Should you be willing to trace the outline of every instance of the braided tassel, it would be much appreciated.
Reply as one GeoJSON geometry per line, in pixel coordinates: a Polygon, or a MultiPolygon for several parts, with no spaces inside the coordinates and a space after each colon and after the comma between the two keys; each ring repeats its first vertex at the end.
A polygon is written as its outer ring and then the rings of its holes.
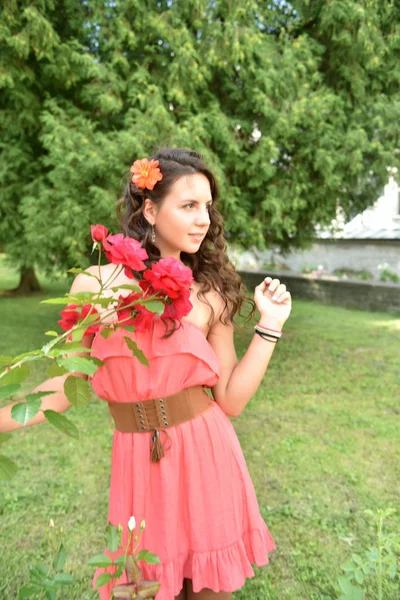
{"type": "Polygon", "coordinates": [[[163,458],[165,454],[163,445],[160,438],[160,432],[156,429],[151,440],[150,453],[151,462],[159,462],[163,458]]]}

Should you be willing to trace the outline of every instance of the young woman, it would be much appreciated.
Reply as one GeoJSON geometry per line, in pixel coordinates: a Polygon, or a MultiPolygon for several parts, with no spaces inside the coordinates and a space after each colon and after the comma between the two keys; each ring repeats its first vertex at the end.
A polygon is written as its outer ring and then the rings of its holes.
{"type": "MultiPolygon", "coordinates": [[[[155,600],[231,600],[232,592],[243,587],[246,578],[255,576],[251,564],[260,566],[269,563],[268,553],[275,549],[274,541],[260,514],[254,489],[239,442],[229,417],[239,416],[259,386],[291,308],[290,294],[279,280],[268,277],[255,288],[254,301],[247,297],[246,289],[227,258],[222,218],[218,208],[218,187],[214,176],[196,151],[165,147],[150,158],[158,163],[159,179],[147,188],[135,177],[130,177],[117,209],[123,233],[141,242],[148,255],[147,266],[163,258],[173,257],[191,268],[194,280],[190,298],[193,308],[179,323],[172,321],[172,331],[166,332],[163,321],[159,317],[148,331],[130,333],[149,360],[148,368],[134,359],[119,330],[106,339],[99,335],[84,336],[83,343],[105,363],[97,370],[91,382],[97,395],[109,403],[115,424],[112,453],[109,522],[126,527],[132,514],[138,523],[145,520],[141,546],[159,556],[161,564],[140,563],[144,579],[158,580],[162,584],[155,600]],[[244,356],[238,361],[235,350],[233,317],[240,312],[244,301],[252,305],[251,318],[257,306],[260,316],[258,327],[244,356]],[[145,425],[156,415],[159,420],[159,440],[145,425]],[[149,453],[152,439],[158,443],[158,455],[149,453]],[[204,388],[209,388],[213,395],[206,394],[204,388]]],[[[47,381],[36,389],[53,389],[56,383],[60,391],[44,398],[44,407],[63,412],[71,406],[62,391],[66,375],[47,381]]],[[[72,284],[71,291],[98,291],[98,282],[92,277],[80,273],[72,284]]],[[[21,427],[10,418],[10,406],[0,410],[0,432],[21,427]]],[[[101,600],[110,600],[112,587],[127,580],[123,577],[99,589],[101,600]]],[[[113,288],[132,283],[122,272],[113,283],[113,288]]],[[[109,277],[116,265],[101,266],[102,281],[109,277]]],[[[32,425],[44,420],[42,411],[28,423],[32,425]]],[[[97,569],[93,584],[100,573],[107,569],[97,569]]],[[[87,270],[98,275],[98,266],[87,270]]],[[[122,288],[119,293],[126,296],[130,291],[122,288]]]]}

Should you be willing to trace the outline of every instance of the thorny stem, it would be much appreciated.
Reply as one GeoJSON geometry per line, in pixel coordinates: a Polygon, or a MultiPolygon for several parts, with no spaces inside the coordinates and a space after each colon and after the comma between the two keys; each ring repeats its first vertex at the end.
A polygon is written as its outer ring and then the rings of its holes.
{"type": "Polygon", "coordinates": [[[127,555],[131,540],[133,532],[134,531],[129,530],[128,540],[126,548],[124,554],[124,566],[126,563],[126,559],[127,555]]]}
{"type": "Polygon", "coordinates": [[[134,556],[137,549],[139,545],[141,537],[143,533],[143,531],[141,528],[138,538],[136,546],[132,551],[133,556],[134,556]]]}

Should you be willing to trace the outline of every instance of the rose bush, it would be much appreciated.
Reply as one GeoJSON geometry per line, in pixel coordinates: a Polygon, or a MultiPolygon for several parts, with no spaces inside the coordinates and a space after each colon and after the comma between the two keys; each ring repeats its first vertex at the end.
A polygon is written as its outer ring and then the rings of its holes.
{"type": "MultiPolygon", "coordinates": [[[[90,349],[81,345],[82,337],[98,332],[105,338],[120,326],[130,331],[145,331],[156,317],[179,319],[188,314],[192,308],[190,300],[190,286],[194,281],[191,269],[172,257],[162,258],[148,270],[144,262],[149,256],[138,241],[119,234],[112,236],[104,225],[90,225],[94,249],[99,249],[99,277],[78,268],[68,270],[74,274],[84,273],[98,279],[100,292],[67,293],[63,298],[51,298],[41,302],[53,304],[67,304],[60,314],[61,318],[58,323],[65,333],[61,335],[54,331],[48,331],[44,334],[55,338],[41,348],[15,357],[0,356],[0,399],[11,399],[21,389],[21,383],[31,374],[27,363],[42,358],[50,359],[53,363],[47,371],[50,378],[70,372],[80,372],[89,376],[88,380],[71,375],[65,379],[64,391],[67,398],[74,407],[84,406],[91,401],[90,378],[103,363],[100,359],[90,356],[90,349]],[[131,291],[127,296],[120,295],[115,298],[102,295],[106,288],[118,293],[119,287],[108,287],[122,271],[132,280],[134,271],[145,271],[139,285],[127,284],[122,287],[131,291]],[[101,279],[101,254],[103,250],[109,261],[117,267],[105,283],[101,279]],[[105,309],[101,315],[94,306],[99,305],[105,309]],[[111,324],[108,318],[115,313],[117,318],[111,324]],[[75,356],[79,353],[85,356],[75,356]]],[[[12,418],[24,426],[40,411],[43,397],[54,392],[38,391],[27,395],[24,399],[14,404],[11,411],[12,418]]],[[[44,410],[44,415],[52,425],[68,435],[78,438],[80,433],[67,417],[52,410],[44,410]]],[[[0,479],[9,479],[15,474],[16,466],[9,458],[0,455],[0,479]]],[[[128,348],[142,364],[148,365],[147,359],[132,339],[128,348]]],[[[8,436],[4,436],[0,441],[6,441],[8,436]]]]}
{"type": "MultiPolygon", "coordinates": [[[[0,399],[11,399],[21,389],[21,384],[30,374],[28,363],[43,357],[53,361],[48,371],[49,378],[76,370],[92,377],[103,361],[89,355],[91,349],[81,346],[82,337],[98,332],[106,338],[119,327],[135,331],[145,331],[156,317],[179,319],[188,314],[192,308],[190,300],[190,286],[194,281],[191,269],[172,257],[162,258],[148,270],[143,261],[149,257],[139,242],[121,234],[111,235],[104,225],[90,225],[93,248],[99,250],[99,277],[78,268],[73,268],[68,271],[76,274],[84,273],[97,279],[100,286],[99,292],[68,293],[62,298],[52,298],[41,302],[53,304],[67,304],[60,312],[61,319],[57,322],[66,333],[60,335],[54,331],[48,331],[44,334],[54,338],[40,349],[25,353],[16,357],[0,356],[0,399]],[[127,284],[122,287],[132,291],[126,296],[119,295],[116,299],[102,294],[106,288],[118,293],[119,287],[108,287],[123,270],[127,278],[134,279],[132,271],[144,271],[144,276],[139,285],[127,284]],[[105,283],[101,279],[101,254],[103,250],[107,259],[117,267],[105,283]],[[105,309],[101,315],[94,306],[99,305],[105,309]],[[117,318],[111,322],[106,318],[114,313],[117,318]],[[70,355],[78,353],[87,355],[83,356],[70,355]],[[106,312],[111,303],[112,309],[106,312]]],[[[123,555],[112,561],[107,555],[97,555],[88,562],[94,566],[113,566],[114,572],[101,574],[96,582],[98,588],[126,572],[127,583],[113,587],[113,598],[154,598],[160,586],[159,582],[142,580],[142,573],[136,561],[141,560],[154,564],[160,562],[158,556],[144,549],[135,555],[145,523],[141,521],[140,536],[134,536],[135,547],[131,550],[132,532],[136,525],[133,516],[128,523],[128,542],[123,555]]],[[[35,580],[20,590],[20,597],[30,598],[42,597],[42,592],[54,598],[59,587],[73,582],[72,576],[61,573],[66,557],[65,548],[61,547],[54,560],[55,570],[54,580],[49,580],[47,570],[34,571],[35,580]]],[[[40,391],[32,393],[13,405],[11,415],[16,422],[25,425],[40,411],[43,397],[54,392],[40,391]]],[[[90,402],[91,381],[71,375],[64,382],[64,392],[73,407],[81,407],[90,402]]],[[[79,432],[73,423],[63,415],[52,410],[42,411],[49,423],[68,435],[78,438],[79,432]]],[[[110,522],[106,530],[107,548],[113,552],[120,548],[122,541],[122,525],[116,527],[110,522]]],[[[0,455],[0,479],[11,479],[18,468],[10,458],[0,455]]],[[[143,364],[148,364],[146,357],[133,340],[129,339],[131,353],[143,364]]],[[[0,437],[0,442],[10,439],[8,434],[0,437]]]]}

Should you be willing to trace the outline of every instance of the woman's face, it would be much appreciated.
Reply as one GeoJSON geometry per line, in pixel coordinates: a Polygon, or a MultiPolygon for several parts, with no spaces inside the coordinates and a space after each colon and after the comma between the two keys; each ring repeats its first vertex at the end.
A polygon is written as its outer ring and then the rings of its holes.
{"type": "Polygon", "coordinates": [[[144,214],[149,223],[154,224],[155,236],[155,244],[159,249],[162,258],[171,256],[180,260],[181,251],[188,253],[197,253],[210,225],[210,218],[209,213],[212,200],[210,185],[208,180],[203,174],[194,174],[187,176],[180,177],[173,185],[170,192],[158,209],[148,198],[145,202],[144,214]],[[191,234],[201,234],[197,239],[191,234]]]}

